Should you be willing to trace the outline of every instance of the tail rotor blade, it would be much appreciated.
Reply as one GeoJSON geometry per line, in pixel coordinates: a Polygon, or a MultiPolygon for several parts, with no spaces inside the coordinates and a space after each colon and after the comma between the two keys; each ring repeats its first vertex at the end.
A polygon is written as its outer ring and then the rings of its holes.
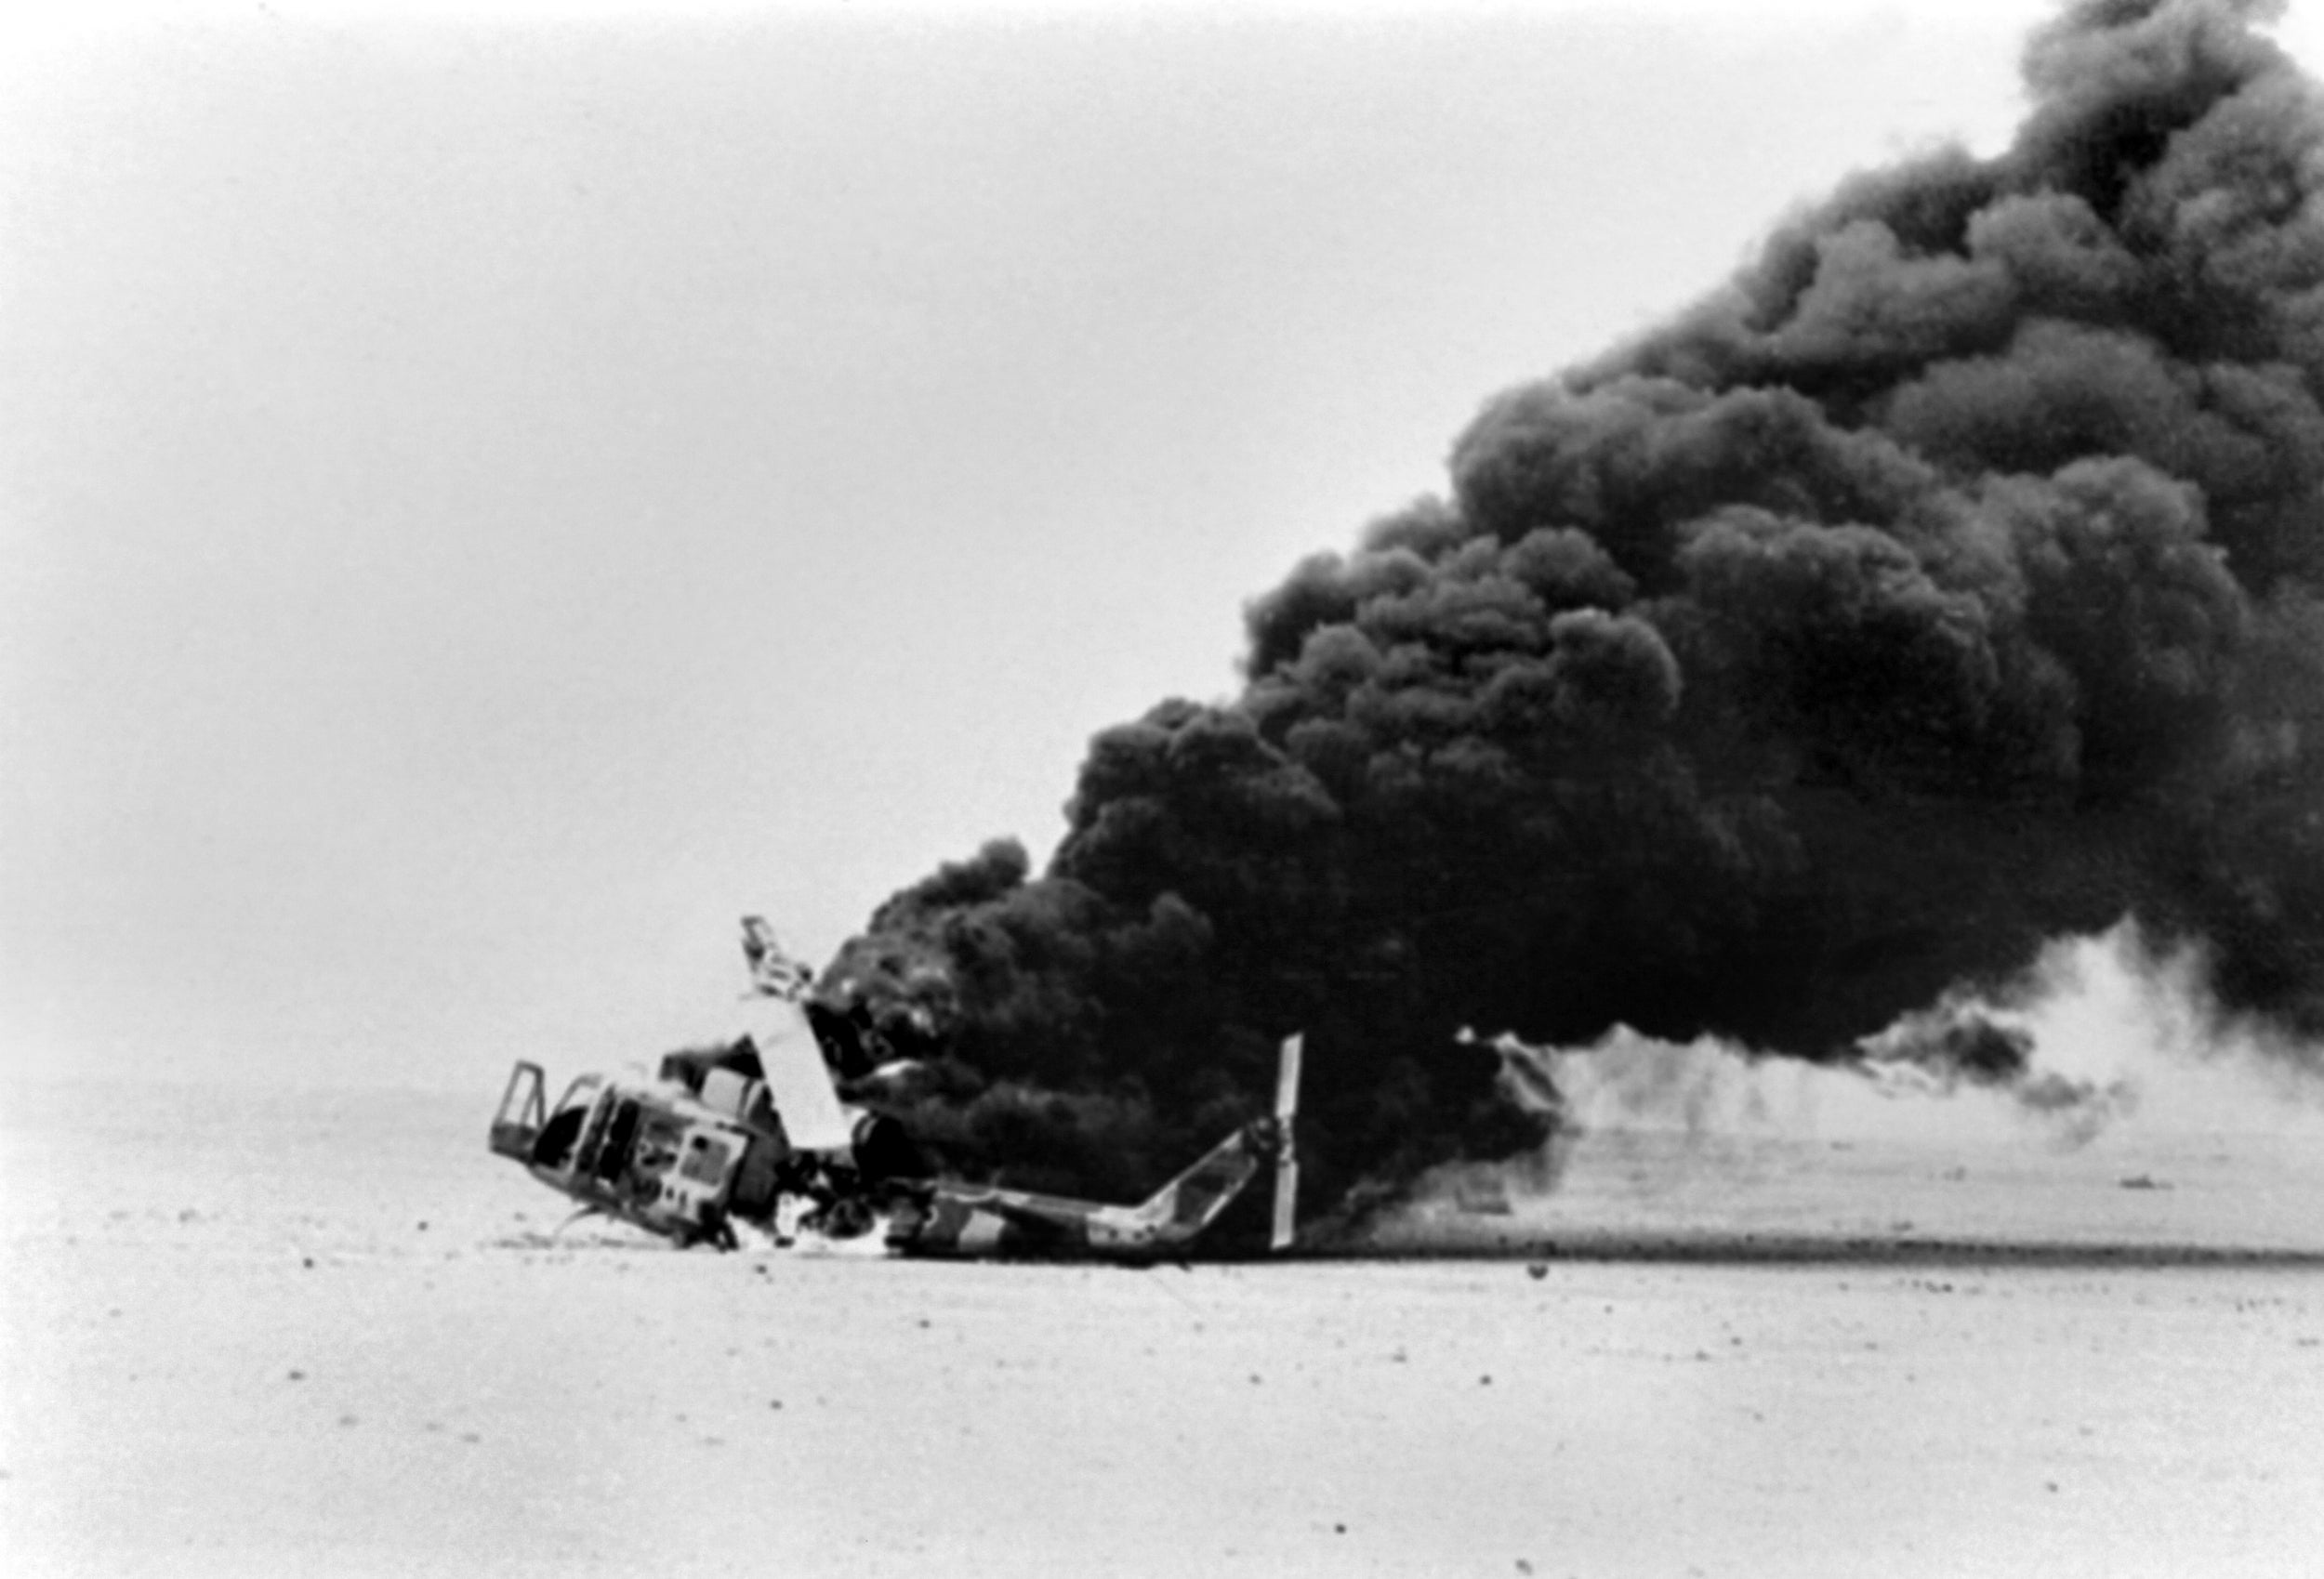
{"type": "Polygon", "coordinates": [[[1296,1238],[1296,1213],[1299,1173],[1295,1140],[1296,1116],[1304,1033],[1288,1036],[1282,1045],[1275,1111],[1279,1135],[1275,1168],[1273,1230],[1270,1247],[1277,1252],[1289,1247],[1296,1238]]]}

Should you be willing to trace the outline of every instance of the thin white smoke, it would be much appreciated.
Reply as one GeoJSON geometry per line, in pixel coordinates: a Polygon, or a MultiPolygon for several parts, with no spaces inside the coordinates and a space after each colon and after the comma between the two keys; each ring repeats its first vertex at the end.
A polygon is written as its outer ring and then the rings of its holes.
{"type": "Polygon", "coordinates": [[[2324,1153],[2324,1056],[2260,1022],[2222,1013],[2209,991],[2200,951],[2157,952],[2127,920],[2105,934],[2053,942],[2022,978],[1992,994],[1955,993],[1829,1064],[1764,1056],[1710,1038],[1673,1045],[1619,1028],[1584,1048],[1540,1048],[1499,1036],[1507,1091],[1523,1104],[1556,1106],[1561,1130],[1543,1153],[1507,1166],[1458,1165],[1425,1179],[1406,1210],[1374,1225],[1375,1243],[1406,1249],[1576,1226],[1660,1231],[1939,1232],[1967,1237],[2140,1238],[2208,1243],[2298,1243],[2323,1237],[2324,1153]],[[1991,1060],[1967,1068],[1928,1056],[1948,1027],[1982,1025],[2002,1040],[1982,1044],[1991,1060]],[[2145,1213],[2125,1209],[2119,1186],[2144,1191],[2145,1213]]]}

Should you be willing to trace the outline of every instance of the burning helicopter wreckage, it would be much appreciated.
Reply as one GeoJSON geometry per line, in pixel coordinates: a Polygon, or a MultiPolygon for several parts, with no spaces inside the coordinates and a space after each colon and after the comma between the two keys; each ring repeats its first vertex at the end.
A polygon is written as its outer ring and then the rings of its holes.
{"type": "MultiPolygon", "coordinates": [[[[1538,1153],[1557,1121],[1514,1093],[1568,1060],[1482,1057],[1456,1030],[1507,1027],[1537,1047],[1582,1048],[1618,1027],[1677,1045],[1702,1038],[1842,1070],[1897,1094],[1988,1086],[2071,1137],[2112,1122],[2137,1093],[2039,1066],[2005,1016],[1954,1016],[1944,993],[2013,980],[2045,945],[2133,920],[2167,949],[2199,949],[2217,1009],[2290,1032],[2285,1069],[2313,1074],[2324,1014],[2324,96],[2238,0],[2074,0],[2027,46],[2027,118],[1999,153],[1942,147],[1855,177],[1782,220],[1727,283],[1594,360],[1494,396],[1453,443],[1447,489],[1376,520],[1350,550],[1313,555],[1248,607],[1244,691],[1209,704],[1174,698],[1094,736],[1046,870],[1002,839],[891,896],[841,957],[904,1007],[914,970],[973,982],[951,1029],[970,1068],[1045,1108],[993,1111],[1048,1144],[1078,1126],[1134,1166],[1068,1156],[1060,1187],[1125,1194],[1261,1080],[1274,1035],[1302,1025],[1332,1065],[1309,1094],[1303,1162],[1318,1202],[1538,1153]],[[1151,1100],[1073,1102],[1108,1082],[1151,1100]]],[[[796,967],[766,961],[749,1038],[633,1086],[592,1078],[548,1112],[536,1067],[518,1066],[494,1145],[584,1204],[682,1240],[792,1217],[925,1253],[1056,1249],[1173,1255],[1271,1163],[1288,1178],[1290,1097],[1137,1209],[971,1187],[937,1178],[895,1120],[851,1112],[825,1063],[796,967]]]]}
{"type": "MultiPolygon", "coordinates": [[[[1273,1173],[1272,1253],[1295,1244],[1299,1165],[1294,1141],[1304,1034],[1281,1042],[1274,1112],[1244,1124],[1143,1202],[1129,1206],[944,1178],[898,1119],[877,1105],[916,1071],[914,1059],[874,1062],[864,1028],[809,998],[812,972],[785,954],[762,918],[746,917],[743,941],[751,977],[734,1039],[718,1047],[668,1053],[652,1079],[581,1073],[550,1110],[542,1066],[516,1061],[489,1133],[491,1149],[580,1204],[577,1216],[604,1215],[686,1246],[740,1247],[739,1224],[787,1247],[800,1241],[878,1243],[892,1255],[944,1257],[1097,1258],[1136,1264],[1185,1257],[1262,1174],[1273,1173]]],[[[2031,1068],[2032,1037],[1988,1005],[1965,994],[1950,998],[1859,1043],[1837,1068],[1888,1096],[1948,1094],[1965,1085],[1998,1090],[2076,1145],[2135,1102],[2128,1084],[2077,1080],[2031,1068]]],[[[1453,1040],[1494,1054],[1501,1096],[1554,1137],[1589,1128],[1565,1086],[1575,1059],[1585,1088],[1627,1077],[1591,1049],[1561,1049],[1462,1028],[1453,1040]]],[[[1440,1181],[1460,1215],[1510,1216],[1509,1180],[1496,1168],[1452,1167],[1440,1181]]],[[[1341,1207],[1340,1220],[1385,1204],[1385,1195],[1341,1207]]]]}
{"type": "MultiPolygon", "coordinates": [[[[490,1147],[581,1205],[688,1246],[701,1243],[734,1249],[738,1221],[790,1243],[802,1232],[831,1240],[859,1240],[878,1231],[890,1253],[931,1257],[1090,1257],[1133,1262],[1183,1256],[1261,1173],[1272,1170],[1274,1192],[1271,1249],[1292,1245],[1299,1165],[1292,1141],[1303,1038],[1294,1034],[1282,1044],[1274,1112],[1248,1122],[1142,1203],[1122,1206],[940,1178],[895,1117],[844,1101],[832,1072],[845,1033],[820,1034],[806,997],[812,973],[784,954],[762,918],[744,921],[744,945],[751,974],[740,1036],[722,1049],[670,1053],[650,1081],[580,1074],[549,1111],[542,1067],[526,1059],[516,1062],[490,1131],[490,1147]]],[[[877,1088],[891,1065],[869,1071],[854,1086],[877,1088]]]]}

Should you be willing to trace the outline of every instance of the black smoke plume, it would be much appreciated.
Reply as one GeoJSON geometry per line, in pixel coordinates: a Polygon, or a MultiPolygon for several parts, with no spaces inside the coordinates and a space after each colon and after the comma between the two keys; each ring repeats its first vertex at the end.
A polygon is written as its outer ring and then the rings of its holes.
{"type": "Polygon", "coordinates": [[[2044,1118],[2055,1138],[2070,1146],[2088,1142],[2118,1119],[2135,1112],[2140,1101],[2137,1083],[2124,1076],[2103,1080],[2034,1069],[2035,1037],[2022,1026],[1996,1018],[1991,1003],[1955,990],[1926,1009],[1905,1013],[1893,1026],[1860,1044],[1844,1066],[1892,1094],[1949,1095],[1966,1085],[2002,1093],[2024,1111],[2044,1118]]]}
{"type": "MultiPolygon", "coordinates": [[[[2154,937],[2205,939],[2224,1002],[2314,1029],[2324,1016],[2324,116],[2316,89],[2234,4],[2102,0],[2068,11],[2027,47],[2028,119],[1998,158],[1948,151],[1860,176],[1780,226],[1731,283],[1630,346],[1492,400],[1451,448],[1450,490],[1376,521],[1351,552],[1317,554],[1249,607],[1246,690],[1228,704],[1171,701],[1094,739],[1047,871],[1005,841],[894,896],[823,978],[930,1065],[914,1117],[952,1165],[1036,1183],[1134,1194],[1265,1098],[1277,1037],[1303,1027],[1311,1057],[1302,1126],[1314,1206],[1357,1183],[1536,1144],[1543,1124],[1496,1095],[1494,1055],[1454,1033],[1473,1024],[1569,1046],[1618,1022],[1680,1041],[1706,1032],[1806,1058],[1835,1058],[1954,984],[2010,974],[2046,939],[2136,915],[2154,937]]],[[[1971,1076],[2010,1049],[1970,1041],[1946,1055],[1971,1076]]]]}

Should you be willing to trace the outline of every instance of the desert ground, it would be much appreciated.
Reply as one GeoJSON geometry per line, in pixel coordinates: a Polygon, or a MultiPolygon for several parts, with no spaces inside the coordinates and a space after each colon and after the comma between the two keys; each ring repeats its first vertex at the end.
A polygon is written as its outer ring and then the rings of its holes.
{"type": "Polygon", "coordinates": [[[2068,1152],[2003,1129],[1928,1139],[1644,1132],[1593,1139],[1486,1216],[1440,1201],[1383,1231],[1413,1255],[1155,1269],[928,1264],[770,1250],[684,1253],[594,1223],[556,1230],[563,1204],[483,1149],[497,1070],[469,1097],[86,1085],[10,1087],[0,1111],[7,1263],[0,1313],[0,1569],[12,1575],[749,1573],[893,1574],[2185,1575],[2317,1572],[2324,1563],[2324,1152],[2308,1133],[2105,1138],[2068,1152]]]}

